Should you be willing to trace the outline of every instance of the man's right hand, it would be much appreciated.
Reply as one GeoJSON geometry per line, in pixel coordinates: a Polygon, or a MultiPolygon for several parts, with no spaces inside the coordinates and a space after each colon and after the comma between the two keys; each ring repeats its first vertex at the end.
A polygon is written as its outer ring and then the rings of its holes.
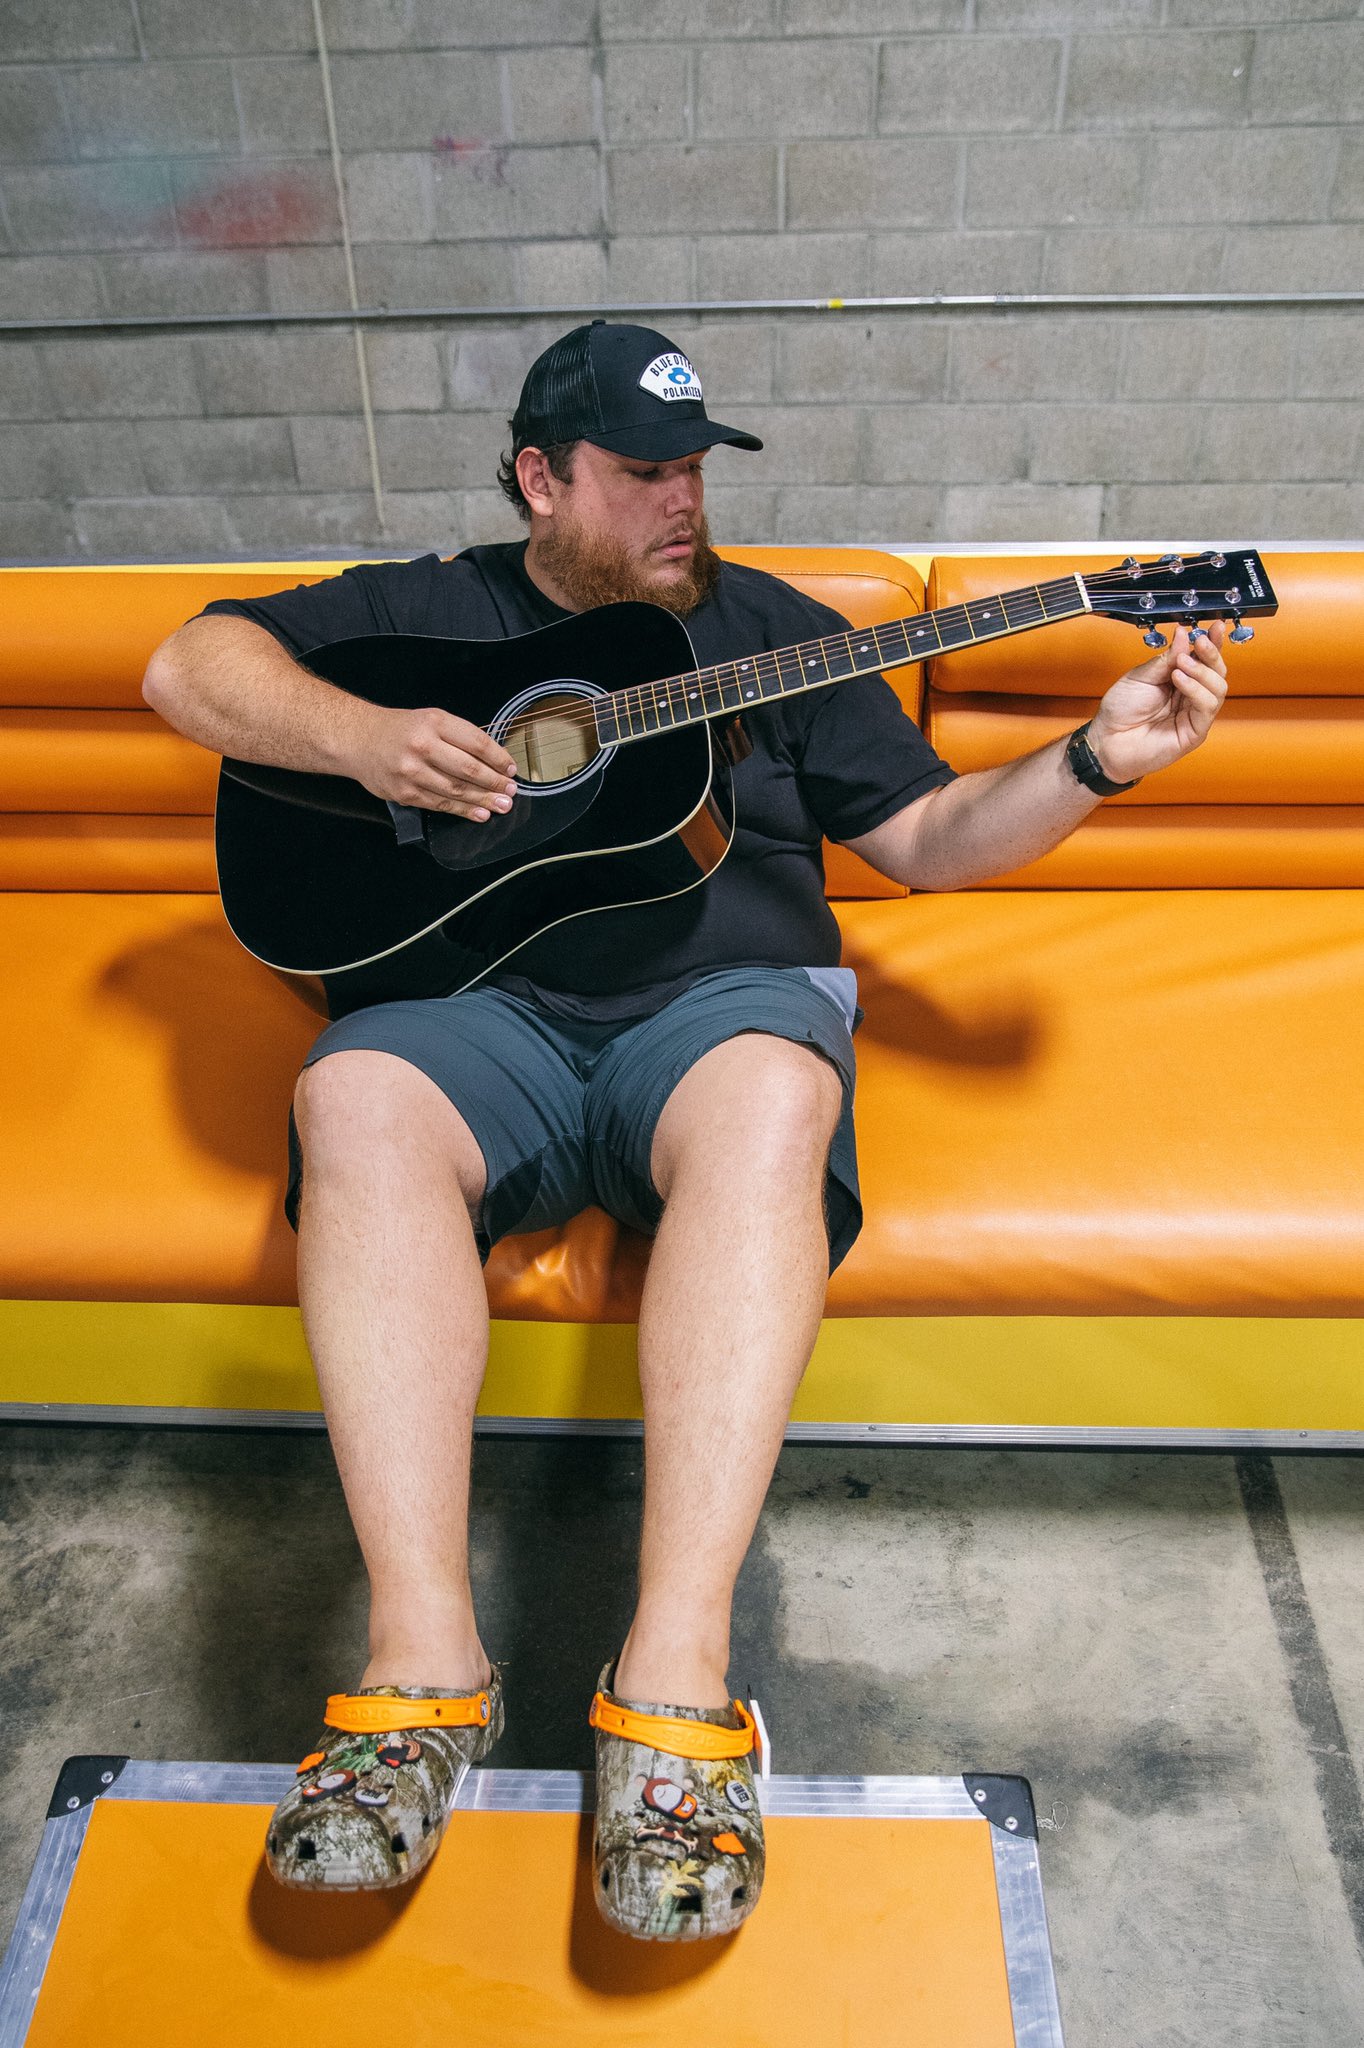
{"type": "Polygon", "coordinates": [[[347,772],[377,797],[403,805],[460,816],[480,823],[489,819],[491,809],[506,813],[516,792],[515,763],[504,747],[480,728],[439,708],[406,710],[373,706],[347,772]]]}

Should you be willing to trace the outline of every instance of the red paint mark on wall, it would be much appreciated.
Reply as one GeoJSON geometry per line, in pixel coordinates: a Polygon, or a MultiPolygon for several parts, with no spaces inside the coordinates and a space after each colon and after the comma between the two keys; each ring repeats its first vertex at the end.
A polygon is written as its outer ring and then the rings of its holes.
{"type": "Polygon", "coordinates": [[[340,234],[330,173],[321,168],[294,168],[288,171],[249,174],[214,180],[178,199],[174,212],[180,239],[194,246],[208,248],[275,245],[326,239],[340,234]]]}
{"type": "Polygon", "coordinates": [[[476,182],[506,188],[509,183],[507,172],[508,150],[505,145],[495,144],[482,139],[466,139],[444,135],[434,138],[432,148],[434,154],[452,161],[471,175],[476,182]]]}

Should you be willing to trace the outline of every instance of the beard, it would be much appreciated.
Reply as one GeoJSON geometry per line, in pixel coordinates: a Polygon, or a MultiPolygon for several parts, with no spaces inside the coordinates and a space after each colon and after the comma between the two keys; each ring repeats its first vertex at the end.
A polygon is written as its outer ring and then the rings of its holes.
{"type": "MultiPolygon", "coordinates": [[[[536,549],[537,559],[577,611],[584,611],[615,602],[640,601],[659,605],[685,619],[713,592],[722,566],[711,546],[707,521],[703,515],[684,530],[696,543],[686,570],[661,579],[649,574],[647,553],[642,559],[619,540],[589,532],[561,511],[536,549]]],[[[685,537],[679,532],[670,539],[685,537]]]]}

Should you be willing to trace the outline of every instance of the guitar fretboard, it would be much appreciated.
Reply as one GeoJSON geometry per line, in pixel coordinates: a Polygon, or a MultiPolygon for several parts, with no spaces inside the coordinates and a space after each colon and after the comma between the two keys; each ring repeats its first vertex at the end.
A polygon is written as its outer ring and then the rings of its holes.
{"type": "Polygon", "coordinates": [[[601,745],[623,744],[691,723],[721,717],[854,677],[912,664],[920,660],[1079,615],[1091,608],[1080,575],[1070,574],[1055,580],[859,630],[854,630],[623,689],[597,701],[594,714],[601,745]]]}

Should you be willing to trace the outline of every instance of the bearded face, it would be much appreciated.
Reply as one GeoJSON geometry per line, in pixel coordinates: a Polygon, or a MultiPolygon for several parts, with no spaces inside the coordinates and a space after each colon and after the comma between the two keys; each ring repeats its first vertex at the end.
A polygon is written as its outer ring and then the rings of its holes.
{"type": "Polygon", "coordinates": [[[531,491],[531,535],[526,559],[528,572],[557,601],[576,611],[627,600],[656,603],[685,619],[714,589],[721,567],[712,547],[703,508],[702,452],[681,459],[653,462],[624,457],[583,440],[574,445],[566,466],[519,458],[523,482],[531,491]]]}
{"type": "Polygon", "coordinates": [[[703,512],[677,523],[665,538],[644,544],[588,524],[578,516],[567,499],[557,510],[552,526],[537,545],[536,559],[577,611],[626,600],[652,602],[685,619],[714,590],[721,564],[711,545],[708,524],[703,512]],[[670,559],[662,553],[665,546],[677,547],[683,539],[692,542],[689,559],[670,559]]]}

